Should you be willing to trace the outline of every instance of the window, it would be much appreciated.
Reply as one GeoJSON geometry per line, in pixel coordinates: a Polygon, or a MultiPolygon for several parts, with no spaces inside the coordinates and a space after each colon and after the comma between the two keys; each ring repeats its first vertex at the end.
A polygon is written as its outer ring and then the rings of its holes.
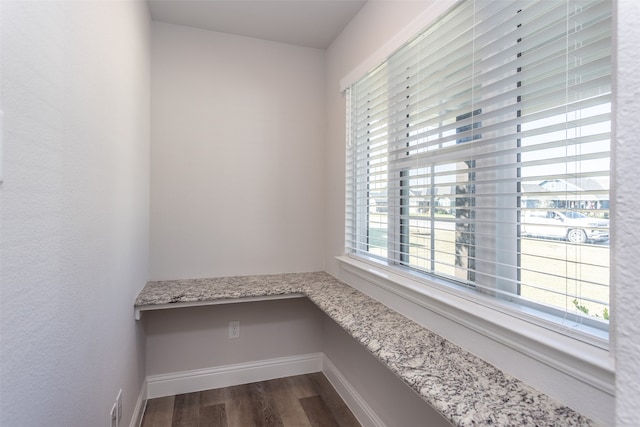
{"type": "Polygon", "coordinates": [[[348,106],[347,201],[346,252],[412,275],[428,284],[441,283],[516,313],[532,313],[562,331],[583,331],[606,342],[609,312],[609,184],[611,119],[611,2],[598,0],[528,1],[463,0],[347,90],[348,106]]]}

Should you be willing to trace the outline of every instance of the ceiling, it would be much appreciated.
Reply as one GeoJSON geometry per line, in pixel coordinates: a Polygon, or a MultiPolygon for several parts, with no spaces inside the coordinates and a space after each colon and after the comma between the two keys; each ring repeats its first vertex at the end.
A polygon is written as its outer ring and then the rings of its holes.
{"type": "Polygon", "coordinates": [[[367,0],[147,0],[152,20],[194,27],[214,31],[321,49],[326,49],[365,4],[367,0]]]}

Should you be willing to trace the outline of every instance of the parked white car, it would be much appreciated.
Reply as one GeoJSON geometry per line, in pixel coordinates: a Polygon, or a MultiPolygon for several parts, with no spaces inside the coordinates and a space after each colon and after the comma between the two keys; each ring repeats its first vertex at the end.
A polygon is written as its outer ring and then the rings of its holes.
{"type": "Polygon", "coordinates": [[[574,211],[560,211],[528,210],[523,212],[521,220],[521,234],[525,235],[550,238],[556,238],[565,239],[573,243],[583,243],[587,241],[607,241],[609,238],[609,220],[607,219],[589,217],[580,212],[574,211]]]}

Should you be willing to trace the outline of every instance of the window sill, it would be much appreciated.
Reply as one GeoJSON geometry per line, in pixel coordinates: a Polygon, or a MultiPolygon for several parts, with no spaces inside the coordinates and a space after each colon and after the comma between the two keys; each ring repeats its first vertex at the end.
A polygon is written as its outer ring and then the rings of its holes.
{"type": "MultiPolygon", "coordinates": [[[[347,255],[336,257],[341,266],[341,275],[340,279],[386,304],[415,321],[447,338],[447,333],[442,331],[442,325],[429,324],[415,306],[432,312],[485,337],[560,371],[611,396],[614,396],[614,361],[607,350],[503,312],[482,305],[436,283],[432,286],[425,286],[423,283],[361,259],[347,255]],[[401,298],[392,304],[388,304],[389,295],[385,291],[401,298]]],[[[464,342],[456,343],[472,352],[471,346],[464,342]]]]}

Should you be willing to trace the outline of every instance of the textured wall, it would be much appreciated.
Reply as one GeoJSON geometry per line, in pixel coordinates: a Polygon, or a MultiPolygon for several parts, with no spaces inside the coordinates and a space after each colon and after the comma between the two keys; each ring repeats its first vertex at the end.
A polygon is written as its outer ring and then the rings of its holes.
{"type": "Polygon", "coordinates": [[[640,162],[640,123],[638,119],[640,112],[640,82],[638,46],[640,42],[640,3],[634,0],[618,0],[617,5],[617,71],[616,82],[617,90],[616,135],[612,176],[615,203],[612,220],[612,282],[614,286],[613,298],[614,352],[616,363],[616,426],[638,426],[640,418],[640,322],[638,318],[638,302],[640,298],[640,287],[637,282],[640,275],[640,252],[638,226],[640,222],[640,179],[638,166],[640,162]]]}
{"type": "Polygon", "coordinates": [[[323,166],[324,104],[323,51],[155,22],[152,37],[152,138],[151,161],[151,274],[154,279],[185,278],[312,271],[322,270],[323,229],[323,166]]]}
{"type": "Polygon", "coordinates": [[[144,2],[50,2],[2,1],[2,78],[2,108],[5,113],[4,183],[0,186],[1,222],[1,393],[0,426],[106,426],[118,389],[123,388],[123,422],[128,423],[144,377],[144,342],[141,327],[134,322],[132,304],[136,294],[148,279],[149,129],[149,15],[144,2]]]}

